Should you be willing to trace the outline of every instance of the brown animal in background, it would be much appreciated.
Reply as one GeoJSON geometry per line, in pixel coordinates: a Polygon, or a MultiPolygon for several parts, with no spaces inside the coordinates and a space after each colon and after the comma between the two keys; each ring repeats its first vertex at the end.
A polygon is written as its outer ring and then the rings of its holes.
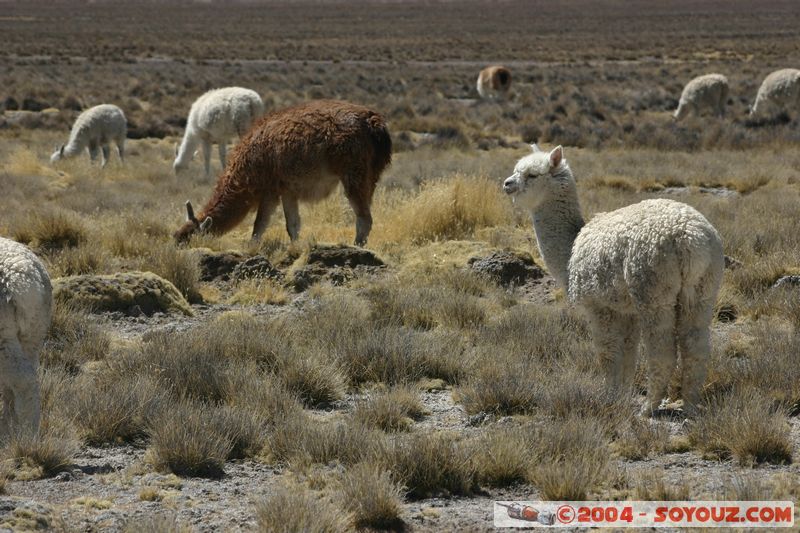
{"type": "Polygon", "coordinates": [[[508,93],[511,83],[511,74],[509,70],[502,66],[491,66],[482,70],[479,75],[477,82],[477,90],[481,98],[495,99],[503,97],[508,93]]]}
{"type": "Polygon", "coordinates": [[[174,234],[177,242],[184,242],[197,231],[223,234],[239,224],[252,209],[257,209],[252,238],[258,241],[266,228],[270,217],[280,201],[284,210],[287,231],[292,241],[298,238],[300,228],[299,201],[315,202],[327,198],[340,182],[356,216],[356,245],[365,245],[372,225],[370,208],[374,190],[382,172],[390,164],[392,142],[383,117],[369,108],[342,101],[318,100],[271,113],[259,120],[234,149],[228,165],[218,179],[211,198],[196,218],[190,202],[186,202],[188,221],[174,234]]]}

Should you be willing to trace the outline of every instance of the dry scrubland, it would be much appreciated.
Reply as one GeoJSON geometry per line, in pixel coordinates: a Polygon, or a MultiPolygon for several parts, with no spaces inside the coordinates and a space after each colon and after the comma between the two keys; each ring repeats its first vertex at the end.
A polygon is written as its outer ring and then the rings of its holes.
{"type": "Polygon", "coordinates": [[[766,72],[800,63],[796,34],[800,13],[793,2],[664,2],[657,5],[578,2],[493,4],[491,9],[443,4],[315,4],[312,17],[304,6],[92,5],[74,15],[75,3],[4,5],[0,97],[51,109],[41,112],[6,111],[0,121],[0,234],[28,243],[44,258],[53,277],[149,270],[171,281],[193,306],[194,317],[98,315],[60,302],[42,359],[43,431],[38,439],[11,438],[3,447],[3,526],[73,530],[181,531],[223,529],[338,531],[356,527],[479,530],[489,528],[492,499],[794,499],[800,497],[796,460],[800,453],[800,287],[772,287],[783,275],[800,274],[800,120],[752,123],[743,116],[766,72]],[[677,197],[701,210],[721,232],[731,264],[720,292],[705,413],[693,421],[636,418],[641,397],[619,397],[604,391],[583,320],[546,282],[533,291],[502,287],[466,268],[469,259],[501,248],[530,253],[541,265],[529,221],[502,195],[499,186],[532,140],[566,145],[586,216],[656,196],[677,197]],[[259,245],[248,243],[249,222],[222,238],[196,238],[189,248],[177,248],[169,237],[183,219],[183,201],[203,202],[211,191],[196,160],[191,175],[178,180],[170,173],[173,150],[191,101],[208,88],[234,83],[261,92],[269,109],[316,97],[338,97],[372,105],[386,114],[398,149],[372,204],[375,222],[368,246],[389,266],[336,287],[323,281],[299,293],[288,283],[266,279],[202,283],[194,247],[262,254],[288,275],[301,268],[316,244],[352,242],[353,214],[340,192],[314,207],[303,206],[301,242],[290,246],[279,213],[259,245]],[[132,123],[125,167],[114,158],[104,172],[81,157],[52,168],[47,161],[54,144],[64,141],[77,109],[108,101],[122,106],[132,123]],[[690,119],[675,125],[669,118],[685,80],[711,70],[725,73],[733,85],[727,119],[690,119]],[[478,67],[501,59],[513,69],[512,98],[505,103],[474,103],[478,67]],[[108,28],[125,19],[121,38],[108,28]]]}

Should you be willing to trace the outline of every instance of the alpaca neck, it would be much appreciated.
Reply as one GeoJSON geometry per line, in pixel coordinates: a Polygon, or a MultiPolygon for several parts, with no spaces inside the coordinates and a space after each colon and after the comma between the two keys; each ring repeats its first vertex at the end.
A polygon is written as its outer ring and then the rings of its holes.
{"type": "Polygon", "coordinates": [[[71,136],[67,143],[64,147],[63,152],[63,157],[73,157],[78,155],[87,148],[87,143],[82,141],[86,137],[83,135],[77,134],[71,136]]]}
{"type": "Polygon", "coordinates": [[[201,223],[207,216],[212,218],[211,232],[217,234],[225,233],[240,223],[258,202],[261,198],[251,188],[240,186],[232,179],[230,174],[226,173],[221,175],[216,185],[211,198],[201,211],[197,218],[201,223]]]}
{"type": "Polygon", "coordinates": [[[196,135],[195,135],[187,130],[179,147],[175,161],[175,165],[182,166],[187,164],[191,161],[199,143],[196,135]]]}
{"type": "Polygon", "coordinates": [[[540,252],[549,271],[555,278],[561,287],[568,289],[568,265],[571,255],[574,241],[584,225],[574,181],[570,179],[565,181],[559,194],[555,199],[551,200],[531,211],[534,228],[540,252]]]}

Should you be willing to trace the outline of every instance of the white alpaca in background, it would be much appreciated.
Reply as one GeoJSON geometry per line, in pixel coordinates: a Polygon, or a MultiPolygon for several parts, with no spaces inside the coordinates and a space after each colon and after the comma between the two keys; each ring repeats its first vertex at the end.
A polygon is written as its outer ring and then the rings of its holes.
{"type": "Polygon", "coordinates": [[[82,151],[88,149],[91,161],[96,161],[98,149],[102,149],[103,158],[102,163],[103,168],[107,164],[110,154],[110,142],[115,142],[120,160],[124,162],[124,146],[127,133],[127,122],[123,111],[117,106],[110,104],[101,104],[85,111],[80,114],[72,127],[68,143],[57,148],[51,157],[51,164],[63,158],[78,156],[82,151]]]}
{"type": "Polygon", "coordinates": [[[699,116],[706,111],[721,117],[724,115],[729,93],[729,86],[727,78],[720,74],[708,74],[695,78],[687,83],[681,94],[678,107],[674,113],[674,118],[679,120],[691,113],[699,116]]]}
{"type": "Polygon", "coordinates": [[[503,188],[517,203],[530,210],[539,248],[549,271],[567,292],[569,301],[586,310],[591,331],[608,383],[617,388],[632,386],[640,335],[647,353],[649,384],[644,412],[652,413],[666,396],[671,377],[676,368],[678,348],[682,357],[682,391],[685,408],[690,411],[699,404],[710,352],[710,326],[724,265],[723,250],[720,235],[704,216],[686,204],[664,199],[648,200],[607,213],[599,214],[586,224],[580,210],[575,181],[560,146],[548,153],[540,151],[534,144],[534,152],[519,160],[512,176],[505,180],[503,188]]]}
{"type": "Polygon", "coordinates": [[[38,357],[51,323],[52,290],[49,276],[43,264],[36,255],[23,245],[11,240],[0,238],[0,384],[4,405],[2,424],[4,430],[21,429],[34,433],[38,431],[40,415],[40,397],[37,377],[38,357]]]}
{"type": "Polygon", "coordinates": [[[764,116],[781,112],[790,112],[800,111],[800,69],[782,69],[770,73],[763,81],[759,89],[754,103],[749,114],[753,117],[764,116]]]}
{"type": "Polygon", "coordinates": [[[184,136],[180,145],[176,150],[176,156],[173,166],[176,174],[186,168],[193,157],[198,146],[202,146],[206,178],[210,175],[211,144],[218,144],[220,162],[223,169],[226,165],[226,144],[234,136],[241,136],[248,131],[253,122],[264,113],[264,105],[261,97],[253,90],[237,87],[229,87],[209,91],[198,98],[191,107],[184,136]]]}

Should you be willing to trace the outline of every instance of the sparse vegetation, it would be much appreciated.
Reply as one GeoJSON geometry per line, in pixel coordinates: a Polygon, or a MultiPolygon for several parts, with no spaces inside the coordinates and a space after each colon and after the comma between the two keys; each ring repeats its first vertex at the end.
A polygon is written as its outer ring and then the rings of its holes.
{"type": "Polygon", "coordinates": [[[302,3],[235,3],[160,4],[158,18],[141,2],[83,4],[35,1],[10,3],[0,17],[5,56],[0,57],[0,233],[29,244],[43,259],[52,277],[150,272],[169,280],[192,306],[193,316],[168,315],[126,303],[103,315],[57,300],[51,330],[41,356],[42,434],[34,439],[15,435],[4,441],[0,482],[18,501],[32,499],[0,517],[0,525],[17,528],[189,531],[196,526],[225,530],[253,526],[264,531],[323,531],[481,528],[484,500],[513,497],[552,499],[798,499],[800,487],[794,474],[800,406],[800,288],[791,282],[773,287],[783,276],[800,274],[798,116],[752,121],[745,114],[765,72],[800,62],[795,40],[796,7],[787,0],[760,0],[745,0],[720,7],[690,0],[609,2],[578,0],[543,6],[534,20],[523,0],[481,3],[319,3],[310,19],[302,3]],[[713,325],[713,353],[701,414],[687,422],[636,416],[646,386],[642,358],[632,394],[612,393],[605,388],[584,320],[546,278],[508,289],[468,268],[468,259],[501,250],[529,253],[542,266],[527,217],[502,194],[499,184],[532,141],[547,147],[563,144],[580,181],[581,202],[586,218],[651,197],[676,198],[698,208],[722,234],[728,262],[713,325]],[[393,136],[393,161],[375,192],[369,248],[387,263],[375,271],[326,266],[304,291],[295,278],[318,243],[352,242],[353,212],[340,190],[315,205],[303,205],[301,241],[288,243],[282,215],[275,213],[261,243],[249,242],[252,215],[225,237],[197,236],[186,249],[175,245],[171,235],[185,217],[184,200],[202,203],[210,190],[198,156],[179,180],[170,168],[190,103],[205,89],[236,84],[259,91],[269,111],[316,98],[341,98],[370,106],[385,115],[393,136]],[[103,171],[84,156],[52,166],[47,159],[81,109],[105,102],[118,103],[129,119],[126,165],[112,161],[103,171]],[[669,119],[684,83],[698,74],[722,71],[732,83],[726,118],[669,119]],[[475,76],[488,60],[508,62],[515,80],[504,102],[475,102],[475,76]],[[198,258],[216,252],[264,256],[284,277],[238,277],[230,264],[201,265],[198,258]],[[70,504],[51,510],[52,483],[70,504]],[[504,45],[497,35],[516,35],[513,47],[504,45]]]}

